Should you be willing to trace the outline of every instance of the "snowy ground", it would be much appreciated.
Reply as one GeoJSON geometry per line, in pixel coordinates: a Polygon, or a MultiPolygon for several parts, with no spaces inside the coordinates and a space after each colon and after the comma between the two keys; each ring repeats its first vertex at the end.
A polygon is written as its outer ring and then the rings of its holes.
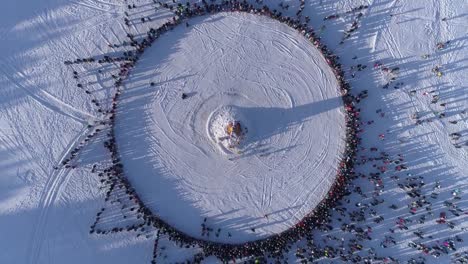
{"type": "MultiPolygon", "coordinates": [[[[368,215],[369,220],[359,225],[372,227],[372,240],[364,242],[364,249],[374,248],[380,253],[406,260],[412,257],[425,256],[421,252],[407,246],[411,240],[434,244],[458,234],[466,241],[457,243],[458,251],[467,250],[467,204],[468,147],[463,145],[468,141],[468,92],[467,82],[468,66],[467,35],[468,5],[466,1],[390,0],[359,1],[351,0],[306,1],[305,14],[311,16],[311,24],[322,31],[322,39],[340,56],[355,91],[369,89],[369,96],[361,106],[363,120],[375,122],[364,126],[363,147],[377,147],[395,157],[402,154],[409,170],[398,172],[391,169],[384,176],[385,187],[379,198],[386,202],[372,207],[384,220],[377,223],[368,215]],[[433,215],[428,215],[425,223],[418,224],[417,219],[426,214],[421,207],[414,216],[406,206],[413,201],[396,184],[411,176],[423,176],[426,184],[423,190],[429,197],[438,180],[441,188],[434,188],[439,197],[431,198],[433,215]],[[322,17],[342,13],[360,4],[371,5],[359,22],[360,28],[342,45],[337,44],[355,17],[351,14],[343,15],[338,19],[324,22],[322,17]],[[372,68],[377,60],[387,67],[401,67],[396,82],[404,83],[395,87],[395,83],[384,89],[388,76],[379,69],[372,68]],[[452,200],[455,189],[463,199],[454,201],[463,212],[460,216],[452,215],[443,201],[452,200]],[[398,217],[413,219],[408,230],[390,233],[388,228],[394,228],[398,217]],[[455,224],[455,228],[435,223],[440,212],[447,212],[448,220],[455,224]],[[398,241],[397,245],[379,248],[385,235],[391,235],[398,241]],[[364,64],[368,69],[353,74],[350,66],[364,64]],[[420,240],[412,233],[418,229],[431,236],[420,240]],[[436,42],[451,41],[444,49],[436,51],[436,42]],[[418,126],[411,117],[417,112],[424,123],[418,126]],[[442,77],[437,77],[430,70],[441,65],[442,77]],[[454,142],[448,134],[459,132],[462,137],[454,142]],[[432,104],[433,94],[440,97],[438,104],[432,104]],[[397,210],[388,209],[391,204],[397,205],[397,210]],[[378,134],[384,134],[385,140],[379,139],[378,134]],[[445,118],[437,117],[444,112],[445,118]]],[[[10,0],[3,4],[0,19],[0,166],[0,233],[2,237],[0,263],[147,263],[151,258],[154,240],[136,236],[131,232],[118,235],[96,236],[87,234],[97,212],[104,203],[95,175],[90,173],[91,165],[107,158],[101,143],[89,145],[80,158],[78,168],[73,170],[54,170],[53,166],[61,162],[70,150],[86,137],[88,123],[100,118],[83,92],[77,89],[71,73],[63,63],[67,59],[94,56],[115,52],[124,49],[108,47],[109,43],[123,42],[126,34],[122,19],[125,6],[119,1],[78,0],[73,2],[57,0],[21,2],[10,0]]],[[[162,44],[165,50],[154,49],[156,60],[141,63],[151,67],[175,67],[177,60],[160,62],[168,55],[177,56],[195,47],[181,45],[181,50],[168,50],[181,39],[208,40],[210,34],[197,38],[197,33],[182,28],[162,44]]],[[[91,72],[87,77],[97,99],[108,98],[112,81],[110,76],[104,76],[91,72]]],[[[286,28],[274,33],[285,38],[274,39],[283,44],[299,43],[302,50],[291,48],[274,53],[284,58],[287,51],[298,52],[289,59],[297,58],[300,52],[313,53],[301,39],[287,39],[293,32],[286,28]]],[[[375,184],[364,179],[356,181],[369,199],[353,193],[347,208],[354,211],[356,202],[370,203],[375,184]]],[[[333,223],[334,230],[328,234],[316,233],[318,244],[328,236],[353,237],[341,231],[337,213],[333,223]]],[[[154,75],[152,81],[159,82],[179,76],[181,69],[154,75]]],[[[247,21],[248,28],[241,33],[247,36],[253,27],[268,27],[269,20],[259,24],[261,17],[247,21]]],[[[223,20],[206,23],[199,19],[194,28],[213,30],[220,26],[223,20]]],[[[319,98],[311,94],[297,99],[297,106],[336,95],[331,93],[319,98]]],[[[212,43],[189,55],[195,58],[210,50],[222,48],[222,44],[212,43]]],[[[244,210],[253,210],[255,203],[261,203],[264,188],[260,187],[249,201],[254,204],[244,210]]],[[[273,197],[272,208],[284,208],[292,198],[273,197]]],[[[161,10],[153,16],[153,23],[157,24],[171,16],[169,12],[161,10]]],[[[367,174],[378,171],[370,163],[358,166],[357,171],[367,174]]],[[[452,253],[439,259],[426,256],[429,262],[449,263],[454,257],[452,253]]],[[[168,244],[167,254],[182,260],[185,255],[168,244]]],[[[339,146],[335,144],[329,159],[323,162],[335,164],[339,146]]],[[[227,59],[223,66],[240,75],[247,69],[236,69],[227,59]]],[[[303,195],[311,190],[305,181],[294,192],[303,195]]],[[[203,65],[198,61],[190,61],[193,69],[210,69],[210,65],[203,65]]],[[[177,84],[198,80],[199,76],[187,76],[177,80],[177,84]]],[[[306,74],[300,79],[321,81],[313,71],[306,74]]],[[[282,228],[283,221],[259,234],[264,235],[282,228]]],[[[265,207],[258,210],[252,218],[273,212],[265,207]]],[[[290,3],[289,13],[294,14],[299,1],[285,1],[290,3]]],[[[259,39],[272,37],[263,31],[251,35],[259,39]]],[[[233,16],[227,18],[227,29],[238,23],[233,16]]],[[[297,208],[289,208],[284,215],[306,212],[297,208]]],[[[231,200],[223,205],[223,210],[237,206],[231,200]]],[[[209,203],[202,200],[200,210],[209,210],[209,203]]],[[[215,36],[219,40],[230,35],[223,31],[215,36]]],[[[258,176],[252,184],[263,186],[262,178],[258,176]]],[[[180,219],[167,210],[167,220],[180,219]]],[[[151,108],[146,111],[168,111],[170,108],[151,108]]],[[[322,112],[306,121],[317,125],[312,118],[323,116],[322,112]]],[[[87,72],[87,66],[76,66],[80,72],[87,72]]],[[[273,106],[273,102],[261,101],[261,106],[273,106]]],[[[305,67],[313,67],[312,63],[297,61],[305,67]]],[[[273,54],[275,45],[267,45],[266,49],[273,54]]],[[[320,140],[312,143],[325,147],[326,143],[320,140]]],[[[145,134],[157,133],[157,129],[152,127],[145,134]]],[[[266,3],[277,8],[278,0],[266,3]]],[[[142,14],[155,10],[142,8],[142,14]]],[[[248,160],[259,162],[267,157],[248,160]]],[[[339,137],[340,132],[327,127],[339,137]]],[[[336,107],[326,114],[337,113],[336,107]]],[[[206,212],[213,217],[216,211],[206,212]]],[[[251,63],[255,58],[245,57],[251,63]]],[[[305,136],[311,132],[304,128],[305,136]]],[[[369,156],[367,149],[361,154],[369,156]]],[[[272,96],[271,100],[284,98],[272,96]]],[[[314,149],[316,156],[321,149],[314,149]]]]}
{"type": "Polygon", "coordinates": [[[125,169],[131,182],[142,197],[158,215],[181,230],[195,237],[200,237],[200,222],[207,217],[212,228],[222,228],[223,232],[218,239],[211,235],[210,239],[233,242],[259,239],[285,230],[295,224],[314,208],[327,192],[334,180],[340,156],[344,149],[344,116],[337,82],[322,56],[306,39],[285,25],[268,18],[246,14],[221,13],[216,15],[193,19],[189,28],[179,27],[163,37],[145,55],[127,80],[117,116],[116,135],[125,169]],[[241,122],[249,130],[238,154],[224,154],[207,132],[210,116],[224,106],[236,107],[241,122]],[[180,99],[183,92],[192,94],[185,100],[180,99]],[[155,83],[154,87],[148,87],[151,82],[155,83]],[[229,232],[233,237],[226,239],[229,232]],[[311,187],[299,192],[305,186],[311,187]]]}

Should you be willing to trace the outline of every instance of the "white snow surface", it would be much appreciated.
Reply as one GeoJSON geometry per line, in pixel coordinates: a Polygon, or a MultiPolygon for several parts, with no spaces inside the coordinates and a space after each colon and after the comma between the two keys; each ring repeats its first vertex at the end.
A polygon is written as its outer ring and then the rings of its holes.
{"type": "MultiPolygon", "coordinates": [[[[92,164],[108,157],[101,143],[89,145],[79,158],[77,170],[53,170],[89,132],[85,126],[100,116],[93,110],[89,98],[77,88],[69,69],[62,62],[69,59],[99,55],[124,50],[107,46],[125,40],[126,26],[121,22],[126,9],[121,0],[3,1],[0,13],[0,263],[148,263],[151,259],[154,239],[136,238],[134,232],[106,236],[89,235],[89,227],[105,199],[95,174],[89,172],[92,164]]],[[[211,174],[219,180],[219,190],[231,184],[238,190],[240,184],[248,182],[236,171],[249,172],[218,154],[203,132],[197,133],[196,122],[206,122],[206,118],[186,119],[202,113],[208,114],[223,102],[243,108],[276,107],[279,112],[334,98],[334,79],[320,78],[329,73],[327,68],[318,67],[323,62],[314,54],[316,51],[289,29],[265,18],[252,18],[244,22],[246,15],[225,15],[220,21],[212,20],[223,15],[200,18],[191,29],[179,28],[155,43],[155,47],[148,50],[126,84],[125,104],[134,104],[135,110],[142,110],[129,124],[137,125],[142,122],[149,126],[130,128],[119,122],[120,138],[126,130],[133,133],[128,135],[127,150],[141,152],[138,161],[125,158],[135,165],[129,165],[129,176],[151,207],[156,209],[170,222],[193,235],[199,234],[199,218],[206,214],[217,219],[220,227],[235,223],[246,228],[254,222],[266,224],[254,235],[236,227],[238,239],[252,239],[283,229],[314,206],[291,202],[291,195],[304,198],[303,192],[313,195],[309,185],[298,183],[292,193],[281,198],[273,190],[282,190],[280,178],[291,184],[317,180],[316,175],[306,181],[289,172],[275,177],[263,178],[270,174],[262,173],[251,178],[237,198],[244,208],[230,200],[209,201],[199,191],[215,185],[216,180],[204,186],[179,180],[194,175],[181,173],[174,160],[162,164],[171,170],[154,172],[154,164],[141,164],[176,149],[161,147],[174,141],[179,151],[170,155],[184,155],[187,159],[212,157],[219,164],[229,164],[211,174]],[[195,110],[196,104],[210,107],[209,92],[232,90],[241,96],[255,89],[269,95],[247,104],[248,100],[236,102],[232,96],[204,111],[202,108],[186,116],[176,116],[190,109],[195,110]],[[271,55],[272,64],[255,65],[251,49],[260,60],[271,55]],[[165,179],[171,188],[162,190],[162,185],[147,184],[156,179],[165,179]],[[271,87],[295,87],[290,97],[271,87]],[[287,208],[265,220],[262,214],[275,212],[268,208],[287,208]],[[177,198],[163,204],[161,190],[177,198]],[[181,102],[180,92],[197,92],[195,95],[181,102]],[[139,175],[131,168],[139,163],[147,168],[139,175]],[[230,166],[237,177],[226,177],[222,172],[230,166]],[[236,219],[229,214],[245,215],[248,210],[255,212],[244,219],[236,219]],[[273,72],[260,73],[261,69],[274,69],[279,75],[265,77],[273,72]],[[263,39],[275,41],[278,46],[254,41],[263,39]],[[276,40],[262,31],[275,29],[276,40]],[[189,75],[205,71],[207,78],[189,75]],[[159,84],[153,88],[147,87],[150,79],[159,84]],[[251,68],[233,68],[247,62],[251,68]],[[170,203],[186,207],[170,209],[170,203]],[[146,101],[146,104],[138,104],[130,99],[146,101]],[[166,96],[168,105],[158,103],[166,96]],[[140,81],[141,92],[133,83],[140,81]],[[300,54],[311,61],[300,61],[300,54]],[[296,218],[284,219],[297,212],[296,218]],[[130,141],[141,148],[131,148],[130,141]],[[239,30],[235,25],[248,26],[239,30]],[[288,59],[281,62],[276,56],[288,59]],[[153,97],[141,98],[144,93],[153,97]],[[200,62],[188,58],[201,58],[200,62]],[[296,59],[297,64],[287,62],[296,59]]],[[[362,242],[365,249],[374,248],[379,253],[405,260],[422,254],[407,246],[417,229],[433,236],[427,243],[435,243],[459,233],[466,241],[456,245],[459,250],[467,250],[466,213],[458,217],[447,214],[457,224],[454,230],[434,220],[440,212],[448,210],[443,204],[457,188],[464,196],[458,205],[466,212],[468,191],[467,147],[455,149],[448,134],[459,131],[463,136],[459,142],[467,142],[468,115],[461,112],[468,109],[467,0],[325,0],[307,1],[304,14],[311,17],[311,24],[317,29],[326,24],[321,34],[323,41],[338,55],[345,69],[362,62],[369,68],[350,79],[354,91],[369,89],[369,96],[361,106],[363,120],[376,122],[370,126],[364,126],[363,147],[377,146],[391,155],[402,154],[411,170],[400,173],[390,172],[404,178],[407,173],[424,177],[429,190],[438,179],[442,187],[437,190],[439,198],[433,201],[434,216],[422,224],[415,222],[405,231],[388,232],[389,228],[395,228],[397,217],[420,217],[409,215],[407,205],[411,201],[392,180],[385,178],[385,190],[380,197],[387,202],[375,208],[386,220],[377,224],[370,220],[364,224],[373,227],[373,240],[362,242]],[[339,20],[323,22],[323,17],[336,13],[342,13],[357,5],[368,4],[358,30],[342,45],[337,45],[353,18],[342,16],[339,20]],[[381,72],[372,68],[375,61],[382,61],[387,66],[400,68],[399,80],[405,84],[399,89],[382,89],[385,79],[381,72]],[[447,108],[432,104],[425,92],[436,90],[447,108]],[[384,235],[393,235],[399,244],[387,248],[378,247],[384,235]],[[434,121],[415,126],[411,117],[416,112],[434,121]],[[445,50],[435,51],[436,42],[452,40],[445,50]],[[444,73],[442,78],[435,77],[431,69],[440,64],[444,73]],[[447,118],[440,119],[435,116],[440,111],[446,111],[447,118]],[[387,209],[390,204],[397,204],[398,210],[387,209]],[[380,108],[386,114],[383,117],[375,111],[380,108]],[[385,141],[376,135],[385,133],[385,141]],[[425,61],[420,55],[431,54],[425,61]],[[416,96],[407,92],[416,89],[416,96]]],[[[326,144],[327,130],[315,129],[317,125],[333,124],[332,129],[343,124],[339,122],[339,106],[313,115],[299,116],[300,122],[272,132],[257,142],[269,143],[256,148],[250,157],[239,155],[236,162],[261,171],[264,167],[252,166],[257,162],[274,167],[269,159],[285,157],[283,166],[328,164],[335,169],[340,141],[331,137],[341,132],[330,131],[330,141],[326,144]],[[320,163],[312,156],[311,164],[289,158],[287,152],[296,157],[310,157],[304,155],[310,145],[311,155],[318,155],[328,143],[336,148],[320,163]],[[282,149],[280,146],[292,147],[279,139],[297,141],[296,148],[282,149]],[[317,118],[334,114],[330,121],[317,118]],[[300,141],[308,136],[318,139],[300,141]]],[[[95,68],[83,65],[72,66],[83,73],[90,68],[89,83],[94,88],[94,95],[104,100],[109,97],[112,84],[111,75],[97,75],[95,68]]],[[[334,220],[332,232],[314,234],[320,242],[329,234],[347,238],[347,234],[339,230],[342,224],[334,220]]],[[[153,23],[158,26],[172,15],[161,9],[153,17],[153,23]]],[[[180,249],[170,249],[168,261],[183,261],[185,256],[180,249]]],[[[427,256],[427,263],[452,263],[452,255],[437,259],[427,256]]],[[[347,206],[355,211],[354,202],[369,202],[355,194],[347,206]]],[[[298,8],[298,1],[284,1],[291,5],[287,13],[292,16],[298,8]]],[[[154,13],[154,8],[137,9],[142,16],[154,13]]],[[[207,171],[196,163],[184,162],[194,170],[207,171]]],[[[274,115],[273,121],[287,122],[289,119],[274,115]]],[[[358,165],[357,170],[365,173],[373,169],[358,165]]],[[[134,33],[146,33],[135,26],[129,28],[134,33]]],[[[267,4],[277,8],[279,1],[269,1],[267,4]]],[[[208,189],[210,195],[220,195],[216,190],[208,189]]],[[[208,174],[199,175],[208,182],[208,174]]],[[[132,111],[122,113],[131,117],[132,111]]],[[[366,189],[371,196],[372,186],[366,189]]]]}
{"type": "Polygon", "coordinates": [[[185,233],[201,238],[200,222],[207,218],[209,224],[223,230],[223,236],[206,238],[212,240],[234,243],[263,238],[290,228],[311,211],[324,197],[336,177],[339,160],[344,150],[344,112],[336,78],[319,51],[306,39],[294,30],[272,19],[251,14],[220,13],[215,15],[192,19],[190,27],[181,26],[159,39],[157,44],[147,50],[127,80],[117,114],[115,133],[127,176],[145,203],[163,219],[185,233]],[[207,130],[210,116],[222,107],[231,107],[248,129],[246,141],[238,154],[227,157],[212,140],[207,130]],[[182,92],[193,94],[189,98],[181,100],[182,92]],[[155,82],[154,87],[149,87],[149,82],[155,82]],[[233,236],[227,240],[227,231],[233,236]]]}

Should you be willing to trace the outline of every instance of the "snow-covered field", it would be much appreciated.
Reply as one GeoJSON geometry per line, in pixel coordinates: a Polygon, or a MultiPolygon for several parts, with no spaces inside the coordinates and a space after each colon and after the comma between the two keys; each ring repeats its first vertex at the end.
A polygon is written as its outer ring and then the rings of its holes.
{"type": "MultiPolygon", "coordinates": [[[[147,50],[126,83],[120,108],[116,132],[129,178],[145,202],[168,222],[195,237],[201,237],[200,225],[205,216],[212,227],[230,231],[234,237],[210,238],[234,242],[261,238],[287,228],[312,209],[331,183],[343,145],[343,119],[335,79],[314,47],[291,28],[263,17],[243,14],[218,14],[189,20],[190,27],[181,26],[163,37],[147,50]],[[224,155],[207,139],[206,126],[210,114],[224,104],[239,106],[249,126],[248,147],[240,154],[224,155]],[[182,91],[191,95],[185,101],[179,99],[182,91]]],[[[457,256],[453,250],[436,258],[408,246],[411,241],[433,246],[459,235],[464,241],[455,241],[457,252],[467,251],[468,133],[468,28],[468,2],[461,0],[444,1],[432,0],[306,0],[303,16],[308,15],[323,41],[339,56],[354,92],[369,90],[369,95],[360,105],[363,124],[361,162],[355,169],[363,176],[353,182],[356,191],[342,202],[347,213],[334,212],[331,232],[314,232],[316,244],[338,246],[356,237],[356,232],[341,231],[342,223],[352,223],[365,229],[371,240],[362,240],[362,256],[368,255],[370,250],[405,261],[411,258],[425,257],[427,262],[454,263],[457,256]],[[403,186],[413,177],[426,183],[421,189],[426,201],[408,196],[403,186]],[[340,44],[344,31],[350,28],[358,13],[345,12],[362,4],[370,5],[358,20],[359,28],[340,44]],[[359,221],[348,215],[354,211],[362,212],[367,220],[359,221]],[[444,211],[449,224],[435,222],[444,211]],[[409,169],[395,170],[397,159],[409,169]],[[340,18],[324,21],[324,17],[340,13],[340,18]],[[440,65],[441,77],[431,70],[440,65]],[[436,43],[451,41],[439,50],[436,43]],[[385,67],[400,69],[392,73],[386,72],[385,67]],[[357,72],[358,63],[368,67],[357,72]],[[397,79],[385,86],[392,76],[397,79]]],[[[79,64],[68,67],[63,62],[70,59],[114,54],[128,50],[128,46],[108,46],[126,40],[127,30],[136,35],[145,34],[147,27],[156,27],[172,17],[170,10],[160,8],[156,13],[151,1],[119,1],[77,0],[21,1],[7,0],[1,7],[0,26],[0,228],[1,241],[0,263],[150,263],[155,235],[138,236],[133,232],[104,235],[88,234],[99,208],[107,205],[96,174],[91,173],[93,165],[106,163],[109,158],[99,138],[87,143],[78,156],[75,169],[55,169],[91,132],[87,125],[103,119],[87,94],[76,86],[72,71],[76,70],[96,100],[108,107],[117,63],[98,65],[79,64]],[[136,3],[130,28],[123,23],[126,2],[136,3]],[[151,22],[140,22],[142,16],[151,16],[151,22]]],[[[185,260],[194,250],[179,249],[162,237],[158,246],[166,248],[158,260],[162,263],[185,260]]],[[[289,9],[281,12],[294,16],[300,1],[289,0],[289,9]]],[[[117,213],[104,219],[111,225],[121,221],[117,213]]],[[[280,10],[276,0],[264,3],[280,10]]],[[[292,252],[289,262],[299,261],[292,252]]]]}

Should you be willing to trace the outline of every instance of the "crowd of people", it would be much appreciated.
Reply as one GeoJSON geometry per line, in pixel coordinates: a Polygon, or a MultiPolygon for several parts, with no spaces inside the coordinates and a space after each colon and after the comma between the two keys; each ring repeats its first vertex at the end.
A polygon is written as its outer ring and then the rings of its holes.
{"type": "MultiPolygon", "coordinates": [[[[181,247],[199,247],[204,250],[193,257],[192,262],[199,263],[206,257],[213,255],[226,262],[238,259],[247,259],[254,263],[265,263],[269,261],[284,262],[292,249],[292,245],[301,240],[305,240],[305,246],[296,248],[295,256],[300,259],[311,261],[322,258],[338,258],[345,262],[360,263],[369,263],[374,261],[389,262],[398,262],[392,257],[381,257],[371,249],[365,257],[355,253],[363,249],[362,241],[370,239],[371,228],[362,228],[338,218],[342,231],[356,233],[356,238],[348,241],[331,235],[326,238],[336,242],[337,247],[329,246],[321,247],[315,243],[312,234],[313,230],[332,231],[331,218],[334,213],[348,217],[352,223],[366,221],[366,212],[370,211],[376,223],[385,219],[370,208],[384,202],[378,198],[379,191],[383,189],[382,175],[390,164],[395,164],[395,170],[399,171],[407,169],[402,157],[391,159],[387,153],[381,152],[377,157],[357,157],[361,142],[362,126],[359,103],[368,96],[367,90],[353,95],[350,85],[345,79],[345,73],[338,57],[323,43],[315,30],[308,25],[309,17],[301,18],[305,0],[300,0],[300,7],[295,18],[287,17],[279,10],[272,10],[266,5],[259,7],[246,1],[226,0],[216,3],[203,0],[201,4],[163,4],[156,1],[154,3],[174,11],[175,16],[158,28],[151,28],[142,39],[128,33],[125,45],[133,47],[134,51],[127,51],[117,57],[105,56],[99,59],[88,58],[65,61],[66,66],[82,63],[119,63],[119,73],[113,76],[115,91],[112,97],[110,109],[104,109],[96,99],[91,99],[98,111],[105,116],[105,120],[89,127],[93,132],[83,140],[83,145],[102,130],[102,126],[107,126],[106,140],[103,145],[109,150],[112,164],[102,170],[93,169],[98,175],[102,184],[106,186],[106,201],[110,200],[113,193],[117,189],[124,192],[128,198],[123,207],[135,213],[142,221],[137,224],[107,230],[97,227],[105,208],[97,213],[95,222],[91,226],[90,233],[105,234],[125,231],[146,232],[150,229],[157,230],[152,263],[155,263],[158,256],[158,242],[160,235],[165,235],[181,247]],[[336,180],[323,201],[309,214],[288,230],[264,239],[238,244],[221,243],[195,238],[176,229],[153,213],[142,201],[125,176],[124,165],[120,159],[114,129],[119,100],[123,91],[122,84],[145,50],[149,47],[162,35],[179,25],[191,26],[186,20],[194,17],[212,14],[218,12],[245,12],[269,17],[287,25],[296,30],[311,42],[323,55],[324,59],[336,76],[342,96],[346,117],[346,144],[337,172],[336,180]],[[357,179],[366,177],[374,184],[376,194],[370,204],[356,203],[357,211],[349,211],[342,205],[351,201],[345,197],[354,192],[366,197],[361,188],[352,182],[357,179]],[[379,167],[379,172],[366,176],[355,172],[354,166],[368,163],[381,160],[385,164],[379,167]]],[[[420,190],[424,185],[424,181],[417,177],[408,177],[399,186],[411,197],[416,199],[410,206],[410,211],[414,213],[430,204],[420,190]]],[[[438,254],[445,249],[450,250],[456,242],[449,240],[446,247],[437,245],[430,247],[416,243],[409,246],[431,254],[438,254]]],[[[81,147],[81,143],[62,164],[67,168],[73,167],[71,161],[75,158],[81,147]]],[[[396,244],[395,239],[387,234],[381,244],[382,249],[396,244]]],[[[399,217],[395,227],[401,230],[407,229],[408,219],[399,217]]],[[[78,88],[83,89],[89,96],[93,95],[83,84],[78,83],[78,88]]],[[[358,64],[353,70],[360,71],[365,69],[365,65],[358,64]]],[[[130,25],[129,13],[125,12],[125,24],[130,25]]],[[[324,20],[336,19],[339,15],[327,16],[324,20]]],[[[368,8],[360,5],[353,11],[358,11],[368,8]]],[[[351,27],[349,34],[357,28],[357,23],[351,27]]],[[[134,4],[130,4],[129,11],[138,7],[134,4]]],[[[282,10],[287,10],[289,6],[281,5],[282,10]]],[[[452,212],[463,213],[455,207],[452,212]]],[[[369,150],[378,153],[377,147],[369,150]]],[[[74,72],[75,79],[79,79],[78,74],[74,72]]],[[[391,210],[398,206],[391,204],[391,210]]],[[[440,221],[447,224],[442,216],[440,221]]],[[[422,215],[420,221],[426,221],[422,215]]],[[[424,236],[418,232],[416,236],[424,236]]],[[[263,2],[257,0],[257,5],[263,2]]]]}

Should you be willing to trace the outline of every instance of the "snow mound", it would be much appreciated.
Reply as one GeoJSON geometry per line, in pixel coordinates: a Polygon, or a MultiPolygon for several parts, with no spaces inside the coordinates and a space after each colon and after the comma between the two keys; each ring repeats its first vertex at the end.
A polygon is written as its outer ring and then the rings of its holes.
{"type": "Polygon", "coordinates": [[[230,154],[234,153],[241,154],[244,141],[248,130],[246,125],[248,122],[248,117],[243,116],[241,110],[240,112],[236,106],[225,106],[219,108],[210,115],[207,124],[207,132],[210,139],[219,146],[221,153],[226,154],[230,154]],[[238,126],[239,132],[234,131],[236,126],[238,126]]]}
{"type": "Polygon", "coordinates": [[[293,29],[269,18],[249,14],[221,13],[214,15],[192,19],[189,27],[179,26],[156,41],[153,47],[147,50],[125,83],[116,119],[115,133],[126,175],[147,206],[162,219],[181,231],[194,237],[229,243],[236,243],[264,238],[283,231],[293,226],[314,209],[325,196],[335,179],[339,160],[344,149],[345,121],[337,82],[333,73],[318,50],[306,39],[293,29]],[[228,121],[239,121],[246,130],[245,138],[234,152],[223,146],[225,153],[220,147],[218,139],[224,135],[228,121]],[[205,227],[214,230],[210,235],[199,226],[206,217],[205,227]]]}

